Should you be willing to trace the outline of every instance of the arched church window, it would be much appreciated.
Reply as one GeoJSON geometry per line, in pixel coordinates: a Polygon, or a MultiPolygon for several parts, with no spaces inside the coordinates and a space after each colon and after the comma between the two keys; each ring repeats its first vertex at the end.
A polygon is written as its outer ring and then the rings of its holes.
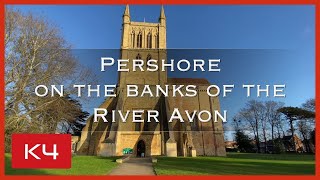
{"type": "MultiPolygon", "coordinates": [[[[141,60],[142,58],[140,54],[139,54],[136,56],[136,60],[141,60]]],[[[143,63],[139,61],[134,62],[138,65],[141,65],[143,63]]]]}
{"type": "Polygon", "coordinates": [[[152,48],[152,35],[150,31],[147,36],[147,48],[152,48]]]}
{"type": "Polygon", "coordinates": [[[159,47],[159,36],[160,35],[156,34],[155,39],[155,48],[158,49],[159,47]]]}
{"type": "Polygon", "coordinates": [[[142,48],[142,32],[138,32],[140,33],[137,35],[137,48],[142,48]]]}
{"type": "Polygon", "coordinates": [[[144,124],[143,131],[149,131],[150,127],[148,126],[150,126],[148,122],[145,122],[144,124]]]}
{"type": "Polygon", "coordinates": [[[197,117],[197,115],[195,115],[195,119],[194,119],[192,123],[191,121],[191,129],[194,131],[199,131],[199,123],[197,117]]]}
{"type": "Polygon", "coordinates": [[[132,48],[136,47],[135,46],[135,32],[133,30],[131,36],[132,48]]]}
{"type": "MultiPolygon", "coordinates": [[[[135,131],[139,131],[143,130],[141,126],[144,124],[140,122],[136,122],[135,125],[135,131]]],[[[139,116],[141,116],[143,118],[144,117],[144,113],[140,112],[135,113],[139,116]]]]}
{"type": "Polygon", "coordinates": [[[141,131],[141,123],[140,122],[136,122],[135,125],[135,131],[141,131]]]}
{"type": "Polygon", "coordinates": [[[140,54],[138,53],[136,57],[137,60],[142,59],[140,54]]]}

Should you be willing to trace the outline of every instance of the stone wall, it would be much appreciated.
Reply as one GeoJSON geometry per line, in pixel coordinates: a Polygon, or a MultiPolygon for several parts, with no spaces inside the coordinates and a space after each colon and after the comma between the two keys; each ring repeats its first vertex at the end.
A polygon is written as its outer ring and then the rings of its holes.
{"type": "Polygon", "coordinates": [[[132,148],[134,153],[132,154],[137,155],[137,143],[141,140],[143,140],[145,144],[146,148],[146,150],[145,155],[148,156],[161,155],[161,136],[160,132],[118,132],[117,136],[116,147],[116,155],[118,156],[122,155],[122,150],[125,148],[132,148]]]}

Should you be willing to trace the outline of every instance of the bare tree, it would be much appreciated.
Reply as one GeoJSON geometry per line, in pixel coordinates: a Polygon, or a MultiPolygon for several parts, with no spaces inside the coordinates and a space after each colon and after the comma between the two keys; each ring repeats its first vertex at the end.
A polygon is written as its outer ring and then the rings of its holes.
{"type": "Polygon", "coordinates": [[[44,85],[48,87],[51,85],[64,85],[64,95],[72,94],[74,90],[71,85],[76,82],[84,82],[90,79],[90,70],[79,65],[77,60],[73,56],[70,48],[55,25],[47,21],[45,18],[31,14],[24,14],[10,8],[6,10],[5,18],[5,90],[6,94],[5,101],[5,126],[6,140],[11,140],[10,134],[14,132],[54,132],[57,124],[61,119],[66,119],[72,121],[75,114],[73,106],[63,97],[57,96],[52,97],[48,96],[44,97],[39,97],[35,95],[34,90],[37,85],[44,85]]]}
{"type": "Polygon", "coordinates": [[[278,116],[275,120],[275,125],[278,137],[276,138],[280,138],[279,139],[284,136],[285,136],[285,118],[284,120],[280,114],[279,117],[278,116]]]}
{"type": "Polygon", "coordinates": [[[233,119],[233,124],[232,124],[235,132],[236,131],[242,130],[244,129],[240,127],[242,126],[241,120],[238,120],[242,118],[238,116],[240,115],[236,115],[233,119]]]}
{"type": "Polygon", "coordinates": [[[258,105],[258,109],[261,113],[261,118],[260,116],[261,120],[260,118],[261,125],[262,135],[264,143],[264,152],[267,153],[268,151],[268,143],[267,136],[269,128],[269,125],[267,120],[268,114],[267,109],[264,103],[262,103],[258,105]]]}
{"type": "MultiPolygon", "coordinates": [[[[307,153],[308,152],[312,152],[312,143],[314,146],[314,135],[312,138],[312,136],[315,131],[315,123],[314,118],[312,118],[310,119],[302,120],[297,123],[298,127],[298,129],[303,139],[303,142],[306,148],[307,153]]],[[[302,104],[302,108],[309,111],[314,112],[315,112],[315,100],[314,98],[310,98],[312,99],[308,99],[305,103],[302,104]]]]}
{"type": "Polygon", "coordinates": [[[239,119],[246,122],[253,133],[254,135],[255,143],[257,148],[257,152],[260,152],[260,137],[261,121],[263,118],[264,114],[262,110],[263,108],[263,103],[255,100],[251,100],[246,103],[246,107],[241,109],[238,114],[239,119]]]}
{"type": "Polygon", "coordinates": [[[306,110],[301,108],[295,107],[283,107],[277,110],[280,112],[285,116],[289,123],[290,127],[291,134],[292,140],[292,145],[295,146],[294,135],[295,135],[295,131],[294,122],[298,121],[299,120],[305,120],[310,119],[315,117],[315,113],[311,111],[306,110]]]}
{"type": "MultiPolygon", "coordinates": [[[[239,119],[244,121],[248,125],[250,130],[253,132],[256,145],[258,152],[262,151],[261,150],[260,139],[262,138],[265,144],[264,148],[264,152],[268,152],[268,139],[270,139],[270,133],[272,142],[275,135],[275,129],[277,129],[279,138],[282,131],[283,133],[283,124],[281,120],[281,113],[277,110],[285,104],[281,102],[269,101],[264,102],[262,101],[252,100],[247,102],[245,108],[242,108],[239,112],[235,117],[235,119],[239,119]]],[[[241,127],[246,127],[242,122],[241,127]]]]}
{"type": "Polygon", "coordinates": [[[309,142],[311,131],[313,130],[312,126],[309,121],[303,120],[299,120],[297,124],[297,128],[300,134],[303,139],[303,143],[305,147],[307,152],[310,152],[310,142],[309,142]]]}
{"type": "MultiPolygon", "coordinates": [[[[265,113],[264,112],[264,106],[262,102],[255,100],[250,100],[249,102],[248,100],[247,107],[250,112],[251,110],[251,112],[253,116],[253,120],[255,124],[257,139],[256,137],[257,145],[258,152],[260,152],[260,144],[259,133],[261,125],[261,123],[264,118],[265,113]]],[[[266,140],[266,132],[263,132],[264,140],[266,140]]]]}
{"type": "Polygon", "coordinates": [[[312,99],[308,99],[305,103],[302,104],[302,108],[303,108],[310,111],[315,112],[315,99],[314,98],[310,98],[312,99]]]}
{"type": "Polygon", "coordinates": [[[269,123],[271,130],[271,140],[274,145],[274,141],[275,135],[274,137],[275,128],[279,129],[278,130],[278,135],[280,139],[280,129],[284,129],[282,128],[281,119],[281,113],[277,111],[280,108],[284,106],[284,103],[282,102],[270,101],[266,101],[265,104],[266,110],[265,121],[269,123]]]}

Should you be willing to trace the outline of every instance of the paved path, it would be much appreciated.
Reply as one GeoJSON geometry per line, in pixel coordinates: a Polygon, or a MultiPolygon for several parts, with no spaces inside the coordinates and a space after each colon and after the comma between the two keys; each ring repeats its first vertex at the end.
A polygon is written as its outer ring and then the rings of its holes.
{"type": "Polygon", "coordinates": [[[108,175],[155,175],[154,168],[153,170],[152,162],[151,158],[130,158],[128,161],[121,164],[119,166],[112,170],[110,174],[108,175]]]}

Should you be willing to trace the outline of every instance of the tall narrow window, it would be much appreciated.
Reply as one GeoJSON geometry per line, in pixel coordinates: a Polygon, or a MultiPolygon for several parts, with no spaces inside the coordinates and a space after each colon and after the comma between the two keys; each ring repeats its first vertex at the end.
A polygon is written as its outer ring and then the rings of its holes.
{"type": "MultiPolygon", "coordinates": [[[[139,53],[136,57],[136,60],[142,60],[142,58],[140,54],[139,53]]],[[[141,65],[144,63],[140,61],[136,61],[136,63],[135,61],[136,65],[141,65]]],[[[139,67],[137,71],[140,71],[140,69],[139,67]]]]}
{"type": "Polygon", "coordinates": [[[199,131],[199,122],[197,116],[197,114],[196,114],[194,119],[192,123],[191,121],[191,127],[192,131],[199,131]]]}
{"type": "Polygon", "coordinates": [[[144,122],[143,132],[144,131],[149,131],[150,127],[149,128],[150,124],[149,123],[151,122],[144,122]]]}
{"type": "Polygon", "coordinates": [[[135,32],[133,30],[131,36],[132,48],[136,47],[135,46],[135,32]]]}
{"type": "Polygon", "coordinates": [[[138,53],[136,57],[137,61],[138,60],[142,59],[140,54],[138,53]]]}
{"type": "Polygon", "coordinates": [[[140,33],[137,35],[137,48],[142,48],[142,32],[138,32],[140,33]]]}
{"type": "Polygon", "coordinates": [[[152,48],[152,35],[150,31],[147,36],[147,48],[152,48]]]}
{"type": "MultiPolygon", "coordinates": [[[[143,130],[141,126],[144,124],[140,122],[135,122],[135,131],[142,131],[143,130]]],[[[136,115],[140,116],[139,115],[141,116],[141,119],[144,119],[144,113],[140,112],[142,113],[139,112],[138,114],[136,111],[136,115]]]]}
{"type": "Polygon", "coordinates": [[[141,123],[139,122],[135,122],[135,131],[141,131],[141,123]]]}
{"type": "Polygon", "coordinates": [[[159,47],[159,37],[158,33],[155,37],[155,48],[158,49],[159,47]]]}

